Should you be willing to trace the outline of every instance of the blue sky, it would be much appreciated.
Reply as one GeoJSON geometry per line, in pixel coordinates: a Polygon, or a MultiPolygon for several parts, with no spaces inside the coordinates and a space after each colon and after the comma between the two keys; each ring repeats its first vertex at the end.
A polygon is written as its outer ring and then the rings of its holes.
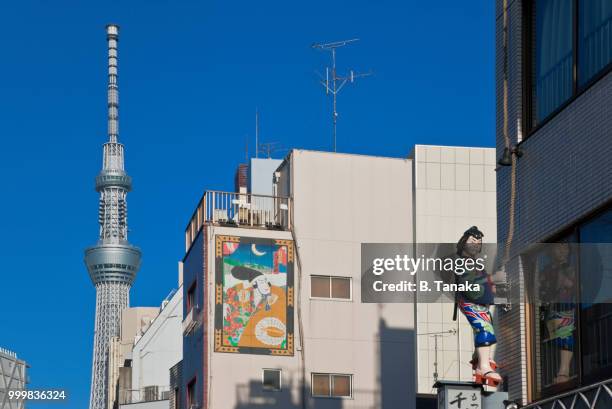
{"type": "Polygon", "coordinates": [[[338,151],[404,157],[415,143],[486,146],[494,145],[494,7],[492,2],[348,0],[201,2],[173,1],[2,1],[1,5],[0,42],[2,46],[0,118],[2,188],[0,210],[3,217],[0,239],[0,266],[3,312],[0,316],[0,346],[12,349],[31,364],[32,387],[61,387],[69,389],[70,402],[62,407],[83,409],[88,403],[95,294],[82,260],[83,250],[97,239],[97,198],[93,181],[101,166],[101,146],[106,138],[106,54],[105,23],[114,22],[122,26],[119,49],[120,139],[126,146],[126,168],[134,180],[134,190],[129,196],[130,240],[143,249],[143,265],[132,291],[131,305],[158,305],[176,284],[177,262],[183,256],[183,229],[204,188],[232,190],[234,168],[245,157],[245,143],[254,146],[254,112],[257,105],[261,113],[261,141],[276,141],[284,146],[328,150],[331,146],[330,105],[313,72],[323,71],[329,55],[310,49],[311,43],[359,37],[362,41],[339,51],[339,70],[353,68],[376,73],[342,92],[339,101],[338,151]]]}

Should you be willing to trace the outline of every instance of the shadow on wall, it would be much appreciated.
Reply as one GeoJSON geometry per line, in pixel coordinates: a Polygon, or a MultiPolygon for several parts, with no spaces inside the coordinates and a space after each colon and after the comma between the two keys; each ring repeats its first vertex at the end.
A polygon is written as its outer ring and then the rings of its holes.
{"type": "MultiPolygon", "coordinates": [[[[419,401],[418,407],[416,399],[416,375],[415,338],[413,329],[394,328],[387,326],[383,319],[379,319],[379,342],[376,347],[375,355],[377,359],[376,374],[360,374],[374,381],[370,388],[365,389],[357,388],[352,390],[352,398],[345,399],[337,398],[311,398],[310,384],[306,384],[307,400],[304,408],[300,400],[300,387],[296,382],[297,376],[283,377],[282,389],[278,391],[269,391],[263,389],[261,380],[251,380],[248,384],[236,385],[236,404],[235,409],[255,409],[259,408],[274,409],[391,409],[409,407],[419,409],[435,408],[435,401],[419,401]]],[[[356,383],[363,385],[363,380],[356,383]]]]}
{"type": "Polygon", "coordinates": [[[395,328],[389,327],[384,319],[379,319],[379,335],[380,339],[379,348],[379,389],[380,409],[387,409],[416,406],[416,350],[414,333],[413,329],[395,328]]]}
{"type": "Polygon", "coordinates": [[[309,409],[313,408],[330,409],[341,409],[343,404],[343,399],[322,398],[310,399],[310,384],[306,386],[308,400],[306,406],[303,408],[299,398],[300,392],[299,387],[292,381],[285,383],[284,381],[280,391],[268,391],[263,389],[261,380],[251,380],[248,385],[238,385],[236,389],[236,398],[237,403],[234,409],[254,409],[259,408],[274,409],[309,409]],[[293,390],[295,393],[295,400],[292,394],[293,390]]]}

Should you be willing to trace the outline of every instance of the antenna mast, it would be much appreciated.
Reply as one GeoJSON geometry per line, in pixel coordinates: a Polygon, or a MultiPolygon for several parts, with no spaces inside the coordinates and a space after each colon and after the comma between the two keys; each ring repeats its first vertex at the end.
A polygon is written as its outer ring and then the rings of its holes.
{"type": "Polygon", "coordinates": [[[360,40],[356,38],[353,39],[328,43],[316,43],[312,45],[312,48],[331,52],[332,65],[331,66],[331,79],[330,76],[330,67],[326,67],[326,72],[325,79],[321,78],[320,82],[326,90],[326,95],[332,94],[333,147],[335,153],[337,150],[337,120],[338,116],[337,107],[337,96],[347,82],[353,83],[356,78],[370,76],[371,72],[365,73],[357,73],[353,70],[349,70],[347,74],[343,76],[338,75],[336,67],[336,49],[358,41],[360,40]]]}
{"type": "Polygon", "coordinates": [[[255,145],[255,157],[258,158],[259,144],[259,114],[258,109],[256,106],[255,121],[255,140],[256,138],[255,145]]]}

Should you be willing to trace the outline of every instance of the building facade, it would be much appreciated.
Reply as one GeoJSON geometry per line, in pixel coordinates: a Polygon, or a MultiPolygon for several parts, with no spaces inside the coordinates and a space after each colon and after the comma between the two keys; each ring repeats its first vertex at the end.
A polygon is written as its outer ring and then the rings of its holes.
{"type": "Polygon", "coordinates": [[[612,4],[606,0],[520,0],[509,2],[498,0],[496,9],[497,133],[497,158],[509,157],[506,148],[518,146],[520,155],[504,162],[497,172],[498,200],[498,242],[504,243],[513,235],[510,259],[506,265],[515,301],[509,311],[499,313],[501,332],[498,354],[502,363],[510,398],[529,406],[547,409],[554,407],[612,408],[611,380],[612,376],[612,331],[611,257],[607,243],[612,243],[612,114],[612,73],[612,4]],[[548,269],[559,269],[561,263],[568,278],[560,289],[567,297],[563,308],[532,299],[529,294],[537,294],[548,269]],[[535,243],[552,243],[556,253],[539,251],[535,243]],[[563,262],[555,261],[554,256],[563,258],[563,262]]]}
{"type": "Polygon", "coordinates": [[[24,400],[9,399],[8,390],[25,390],[28,383],[27,370],[28,366],[25,361],[18,359],[16,352],[14,352],[0,347],[0,409],[24,409],[25,405],[24,400]]]}
{"type": "MultiPolygon", "coordinates": [[[[417,238],[455,242],[475,222],[495,238],[495,182],[492,174],[493,150],[418,146],[410,158],[402,159],[298,150],[293,150],[277,168],[262,176],[272,182],[272,197],[241,193],[205,192],[185,231],[183,351],[182,376],[176,395],[181,408],[301,408],[393,408],[415,401],[419,387],[429,396],[422,407],[433,407],[431,369],[435,360],[435,346],[427,337],[419,344],[419,332],[461,326],[460,337],[468,333],[464,322],[452,322],[451,314],[436,316],[412,303],[367,304],[361,302],[361,243],[412,243],[417,238]],[[442,193],[456,196],[462,210],[444,210],[442,193]],[[478,192],[478,204],[470,211],[469,203],[471,193],[478,192]],[[452,227],[442,233],[436,230],[452,220],[452,227]],[[438,212],[429,207],[434,200],[438,212]],[[423,358],[417,360],[417,349],[423,358]]],[[[443,374],[448,377],[470,377],[472,372],[459,373],[459,360],[466,358],[454,342],[445,341],[439,364],[450,368],[443,374]]]]}
{"type": "MultiPolygon", "coordinates": [[[[417,145],[409,156],[413,163],[414,243],[455,243],[470,226],[476,225],[484,234],[483,243],[495,243],[497,238],[495,148],[460,147],[417,145]]],[[[472,370],[470,363],[474,349],[473,330],[461,313],[453,320],[454,300],[442,299],[435,303],[427,302],[419,303],[417,298],[415,306],[416,315],[418,364],[417,393],[431,396],[435,391],[433,384],[439,380],[473,381],[472,370]]]]}

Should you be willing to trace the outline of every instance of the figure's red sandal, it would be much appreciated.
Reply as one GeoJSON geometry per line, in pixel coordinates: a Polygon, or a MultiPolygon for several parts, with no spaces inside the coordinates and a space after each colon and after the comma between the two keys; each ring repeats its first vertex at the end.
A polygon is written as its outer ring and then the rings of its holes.
{"type": "Polygon", "coordinates": [[[503,383],[501,376],[496,372],[492,370],[488,371],[483,374],[476,370],[474,374],[474,381],[480,384],[493,387],[496,387],[503,383]]]}

